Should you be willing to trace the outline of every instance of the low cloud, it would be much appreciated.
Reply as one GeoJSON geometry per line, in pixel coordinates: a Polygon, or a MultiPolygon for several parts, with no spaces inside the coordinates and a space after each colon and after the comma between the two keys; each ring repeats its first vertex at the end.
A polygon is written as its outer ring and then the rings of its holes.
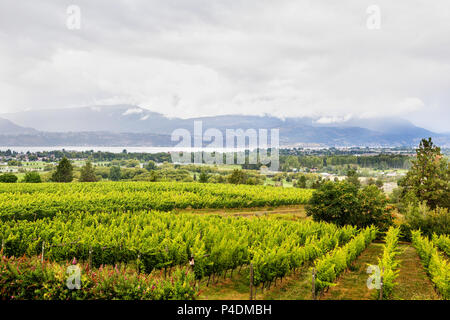
{"type": "Polygon", "coordinates": [[[231,0],[227,1],[194,0],[180,1],[76,1],[81,10],[81,30],[70,30],[66,28],[67,8],[73,2],[44,0],[32,2],[1,0],[0,8],[0,112],[12,112],[26,109],[55,108],[101,104],[132,104],[171,116],[186,117],[236,113],[261,115],[266,113],[281,117],[294,116],[315,116],[323,123],[340,121],[350,114],[356,117],[403,116],[422,126],[439,131],[449,131],[450,113],[450,37],[450,3],[445,0],[427,1],[423,0],[377,1],[381,14],[381,28],[373,31],[367,28],[367,9],[372,2],[363,0],[335,1],[254,0],[248,1],[231,0]]]}

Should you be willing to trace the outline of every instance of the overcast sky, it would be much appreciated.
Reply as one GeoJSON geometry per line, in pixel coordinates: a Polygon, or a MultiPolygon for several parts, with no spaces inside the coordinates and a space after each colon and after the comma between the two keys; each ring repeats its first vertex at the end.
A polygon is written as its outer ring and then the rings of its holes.
{"type": "Polygon", "coordinates": [[[318,116],[325,123],[352,117],[401,116],[420,126],[439,132],[450,131],[450,0],[321,1],[281,0],[207,0],[113,1],[109,0],[69,1],[58,0],[50,1],[0,0],[0,113],[45,108],[58,108],[99,104],[130,103],[172,116],[182,117],[237,113],[246,114],[270,114],[278,116],[318,116]],[[78,5],[81,11],[81,29],[71,30],[67,26],[67,19],[75,16],[67,13],[68,5],[78,5]],[[370,29],[377,14],[367,8],[376,4],[380,10],[380,29],[370,29]]]}

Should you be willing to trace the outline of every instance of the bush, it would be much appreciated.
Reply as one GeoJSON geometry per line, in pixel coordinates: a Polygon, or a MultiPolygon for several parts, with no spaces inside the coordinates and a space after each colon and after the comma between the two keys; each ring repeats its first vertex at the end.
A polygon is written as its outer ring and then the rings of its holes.
{"type": "Polygon", "coordinates": [[[450,234],[450,214],[447,208],[437,208],[433,210],[428,207],[424,201],[417,206],[409,205],[405,213],[405,225],[403,226],[403,230],[409,238],[412,230],[416,230],[420,229],[424,235],[431,238],[434,232],[438,235],[446,235],[450,234]]]}
{"type": "Polygon", "coordinates": [[[40,183],[42,182],[40,174],[36,172],[29,172],[25,174],[24,178],[24,182],[29,183],[40,183]]]}
{"type": "Polygon", "coordinates": [[[201,183],[207,183],[209,178],[209,176],[206,172],[202,171],[199,176],[199,180],[197,180],[201,183]]]}
{"type": "Polygon", "coordinates": [[[390,212],[390,207],[387,206],[387,199],[383,192],[375,186],[368,186],[360,190],[354,184],[344,181],[340,182],[324,182],[313,195],[306,208],[308,216],[312,216],[314,221],[324,221],[334,223],[341,226],[346,224],[362,227],[366,227],[372,225],[378,226],[381,230],[387,230],[388,226],[393,223],[393,218],[390,212]]]}
{"type": "Polygon", "coordinates": [[[378,260],[378,266],[382,271],[381,275],[383,278],[383,298],[388,300],[391,296],[394,288],[397,284],[395,280],[398,276],[399,272],[398,268],[399,264],[397,257],[400,252],[398,247],[398,243],[400,235],[400,228],[390,227],[385,237],[385,243],[383,246],[383,252],[382,256],[378,260]]]}
{"type": "Polygon", "coordinates": [[[450,299],[450,264],[434,245],[428,238],[422,236],[420,231],[412,231],[412,242],[420,257],[426,270],[435,286],[445,300],[450,299]]]}
{"type": "Polygon", "coordinates": [[[7,183],[13,183],[17,182],[18,179],[17,176],[11,173],[6,173],[1,175],[0,176],[0,182],[7,183]]]}
{"type": "Polygon", "coordinates": [[[232,184],[244,184],[246,183],[248,178],[247,174],[243,171],[238,169],[235,169],[229,177],[228,175],[228,182],[232,184]]]}
{"type": "Polygon", "coordinates": [[[69,290],[66,283],[68,279],[67,271],[70,264],[62,265],[46,261],[42,264],[39,258],[35,257],[31,258],[9,258],[0,256],[0,268],[2,276],[0,280],[2,299],[13,300],[78,300],[82,299],[91,300],[109,300],[113,299],[130,300],[167,300],[171,299],[186,300],[195,299],[198,291],[194,285],[194,274],[184,269],[178,269],[172,274],[171,279],[156,279],[150,275],[138,274],[131,269],[121,270],[116,267],[108,266],[90,270],[87,265],[77,265],[80,269],[81,274],[80,289],[69,290]]]}

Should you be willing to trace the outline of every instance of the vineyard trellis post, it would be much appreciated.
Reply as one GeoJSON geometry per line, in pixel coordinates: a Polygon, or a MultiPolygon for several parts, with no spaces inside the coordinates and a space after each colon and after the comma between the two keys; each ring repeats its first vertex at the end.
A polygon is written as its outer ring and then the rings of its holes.
{"type": "Polygon", "coordinates": [[[90,247],[89,250],[88,262],[89,270],[91,270],[92,266],[92,247],[90,247]]]}
{"type": "Polygon", "coordinates": [[[316,274],[315,272],[315,268],[313,268],[312,271],[312,296],[313,300],[316,300],[315,283],[316,274]]]}
{"type": "Polygon", "coordinates": [[[139,276],[140,273],[140,262],[141,264],[140,259],[140,251],[137,256],[137,272],[139,276]]]}
{"type": "Polygon", "coordinates": [[[379,300],[383,300],[383,280],[384,268],[383,266],[383,271],[381,276],[380,279],[380,289],[379,300]]]}
{"type": "Polygon", "coordinates": [[[2,243],[1,248],[2,252],[4,252],[5,243],[4,239],[2,239],[2,243]]]}
{"type": "Polygon", "coordinates": [[[253,290],[254,276],[253,269],[253,265],[251,262],[250,267],[250,300],[253,300],[253,290]]]}
{"type": "Polygon", "coordinates": [[[45,241],[43,241],[42,244],[41,259],[41,263],[45,262],[44,261],[44,257],[45,245],[45,241]]]}

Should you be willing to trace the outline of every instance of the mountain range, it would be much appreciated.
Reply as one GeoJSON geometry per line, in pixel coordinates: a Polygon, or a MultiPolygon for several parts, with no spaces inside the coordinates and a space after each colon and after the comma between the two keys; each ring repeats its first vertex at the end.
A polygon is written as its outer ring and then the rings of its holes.
{"type": "Polygon", "coordinates": [[[294,117],[282,119],[268,115],[261,116],[227,115],[184,119],[175,117],[167,117],[162,114],[132,105],[117,105],[113,106],[94,106],[74,108],[35,110],[0,115],[0,146],[170,146],[176,144],[169,139],[174,129],[183,128],[193,132],[194,120],[202,120],[203,129],[216,128],[225,133],[225,129],[267,129],[280,128],[280,146],[303,146],[307,145],[328,146],[416,146],[422,137],[431,137],[442,147],[450,147],[450,134],[438,134],[416,126],[404,119],[382,117],[367,119],[353,118],[342,121],[336,121],[331,118],[294,117]]]}

